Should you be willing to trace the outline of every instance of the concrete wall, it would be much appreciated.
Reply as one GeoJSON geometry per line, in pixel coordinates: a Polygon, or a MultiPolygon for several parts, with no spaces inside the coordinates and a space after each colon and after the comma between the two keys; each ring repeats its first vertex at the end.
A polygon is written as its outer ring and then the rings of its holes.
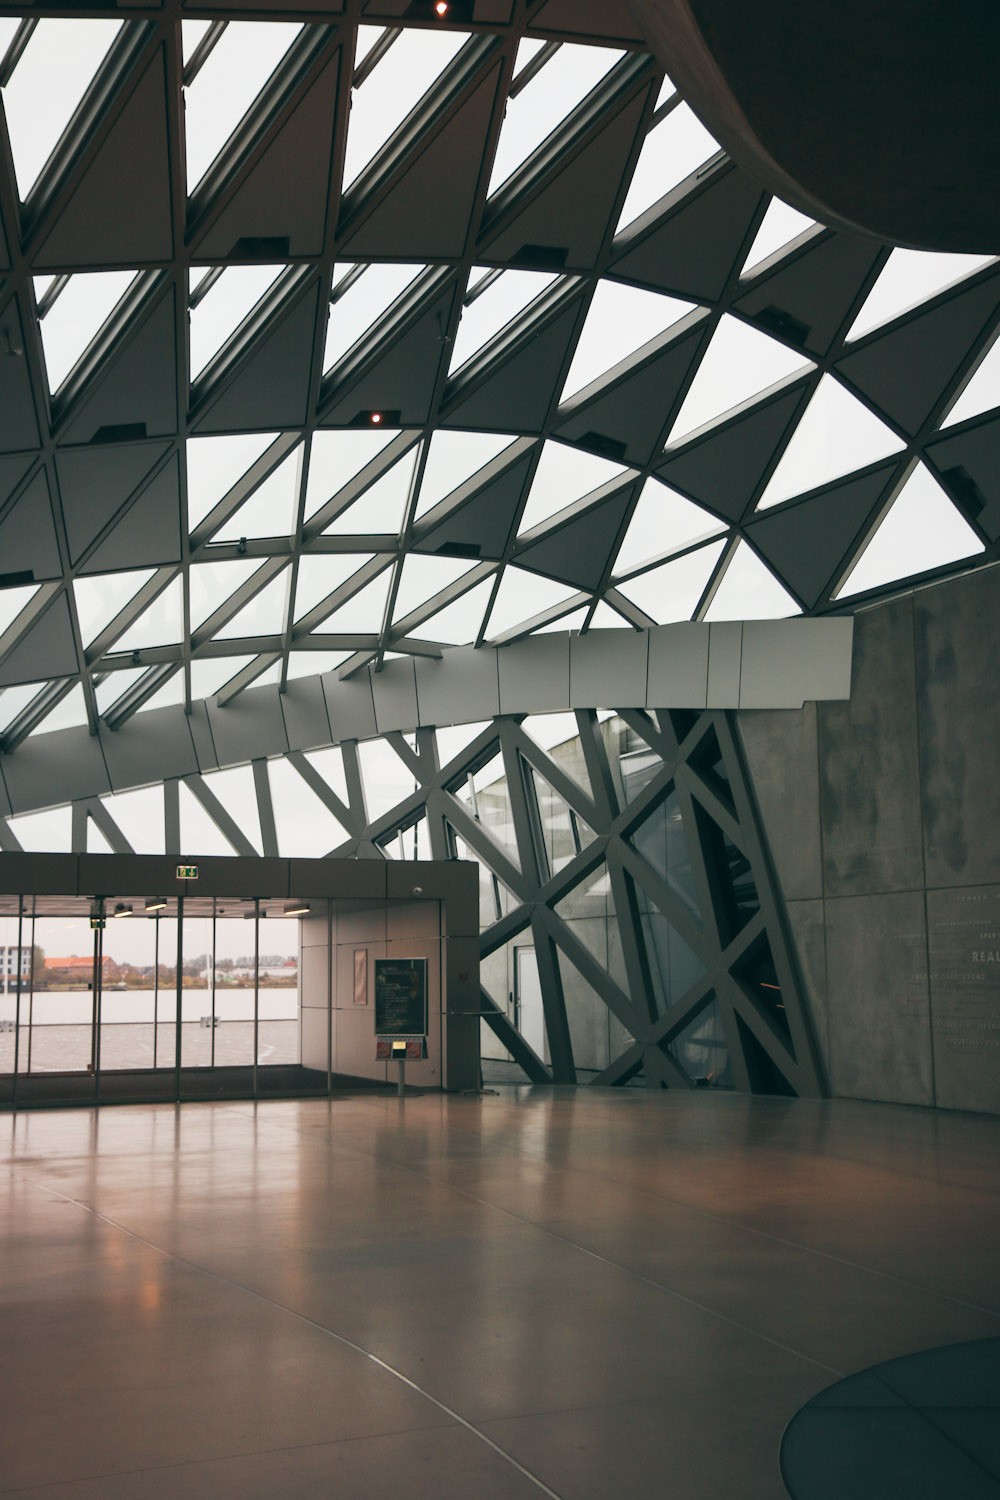
{"type": "Polygon", "coordinates": [[[851,701],[808,704],[800,711],[741,711],[737,718],[812,1010],[833,1095],[1000,1113],[1000,697],[994,688],[1000,651],[1000,570],[993,568],[939,585],[856,616],[851,701]]]}

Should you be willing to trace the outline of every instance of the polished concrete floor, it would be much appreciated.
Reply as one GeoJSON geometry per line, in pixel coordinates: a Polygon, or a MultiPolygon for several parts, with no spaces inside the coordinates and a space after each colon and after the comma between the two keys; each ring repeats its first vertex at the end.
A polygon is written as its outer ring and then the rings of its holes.
{"type": "Polygon", "coordinates": [[[1000,1334],[1000,1120],[882,1106],[620,1091],[519,1089],[480,1098],[430,1096],[109,1108],[0,1117],[0,1492],[41,1500],[323,1500],[359,1497],[588,1497],[780,1500],[780,1436],[797,1409],[844,1374],[923,1348],[1000,1334]]]}

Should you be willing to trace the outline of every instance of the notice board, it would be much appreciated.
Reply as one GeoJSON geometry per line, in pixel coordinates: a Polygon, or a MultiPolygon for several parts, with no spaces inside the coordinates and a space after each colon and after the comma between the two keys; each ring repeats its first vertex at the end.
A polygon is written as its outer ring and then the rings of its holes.
{"type": "Polygon", "coordinates": [[[377,1036],[424,1036],[427,1030],[427,960],[423,958],[374,958],[375,1015],[375,1032],[377,1036]]]}

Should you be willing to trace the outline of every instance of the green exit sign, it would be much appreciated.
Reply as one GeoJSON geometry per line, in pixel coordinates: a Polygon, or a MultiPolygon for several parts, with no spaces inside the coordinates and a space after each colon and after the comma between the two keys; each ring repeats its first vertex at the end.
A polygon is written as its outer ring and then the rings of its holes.
{"type": "Polygon", "coordinates": [[[199,875],[198,865],[178,865],[176,868],[176,877],[180,880],[197,880],[199,875]]]}

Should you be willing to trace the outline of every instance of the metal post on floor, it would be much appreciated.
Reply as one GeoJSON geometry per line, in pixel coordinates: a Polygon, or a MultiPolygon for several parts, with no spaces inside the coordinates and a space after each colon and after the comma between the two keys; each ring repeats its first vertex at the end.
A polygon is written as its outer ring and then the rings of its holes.
{"type": "MultiPolygon", "coordinates": [[[[12,1111],[16,1116],[18,1094],[20,1031],[20,1008],[22,985],[23,908],[19,898],[18,930],[16,963],[17,967],[14,1048],[14,1070],[12,1090],[12,1111]]],[[[29,975],[33,955],[33,951],[29,960],[29,975]]]]}
{"type": "Polygon", "coordinates": [[[183,967],[184,896],[179,895],[177,901],[176,979],[175,1058],[175,1102],[179,1103],[181,1099],[182,1035],[183,967]]]}
{"type": "Polygon", "coordinates": [[[400,1056],[399,1060],[398,1093],[398,1097],[402,1099],[405,1095],[405,1054],[400,1056]]]}
{"type": "Polygon", "coordinates": [[[254,930],[255,934],[254,951],[254,1012],[253,1045],[252,1096],[255,1100],[258,1095],[258,1060],[259,1038],[259,982],[260,944],[259,923],[261,918],[259,897],[255,902],[254,930]]]}

